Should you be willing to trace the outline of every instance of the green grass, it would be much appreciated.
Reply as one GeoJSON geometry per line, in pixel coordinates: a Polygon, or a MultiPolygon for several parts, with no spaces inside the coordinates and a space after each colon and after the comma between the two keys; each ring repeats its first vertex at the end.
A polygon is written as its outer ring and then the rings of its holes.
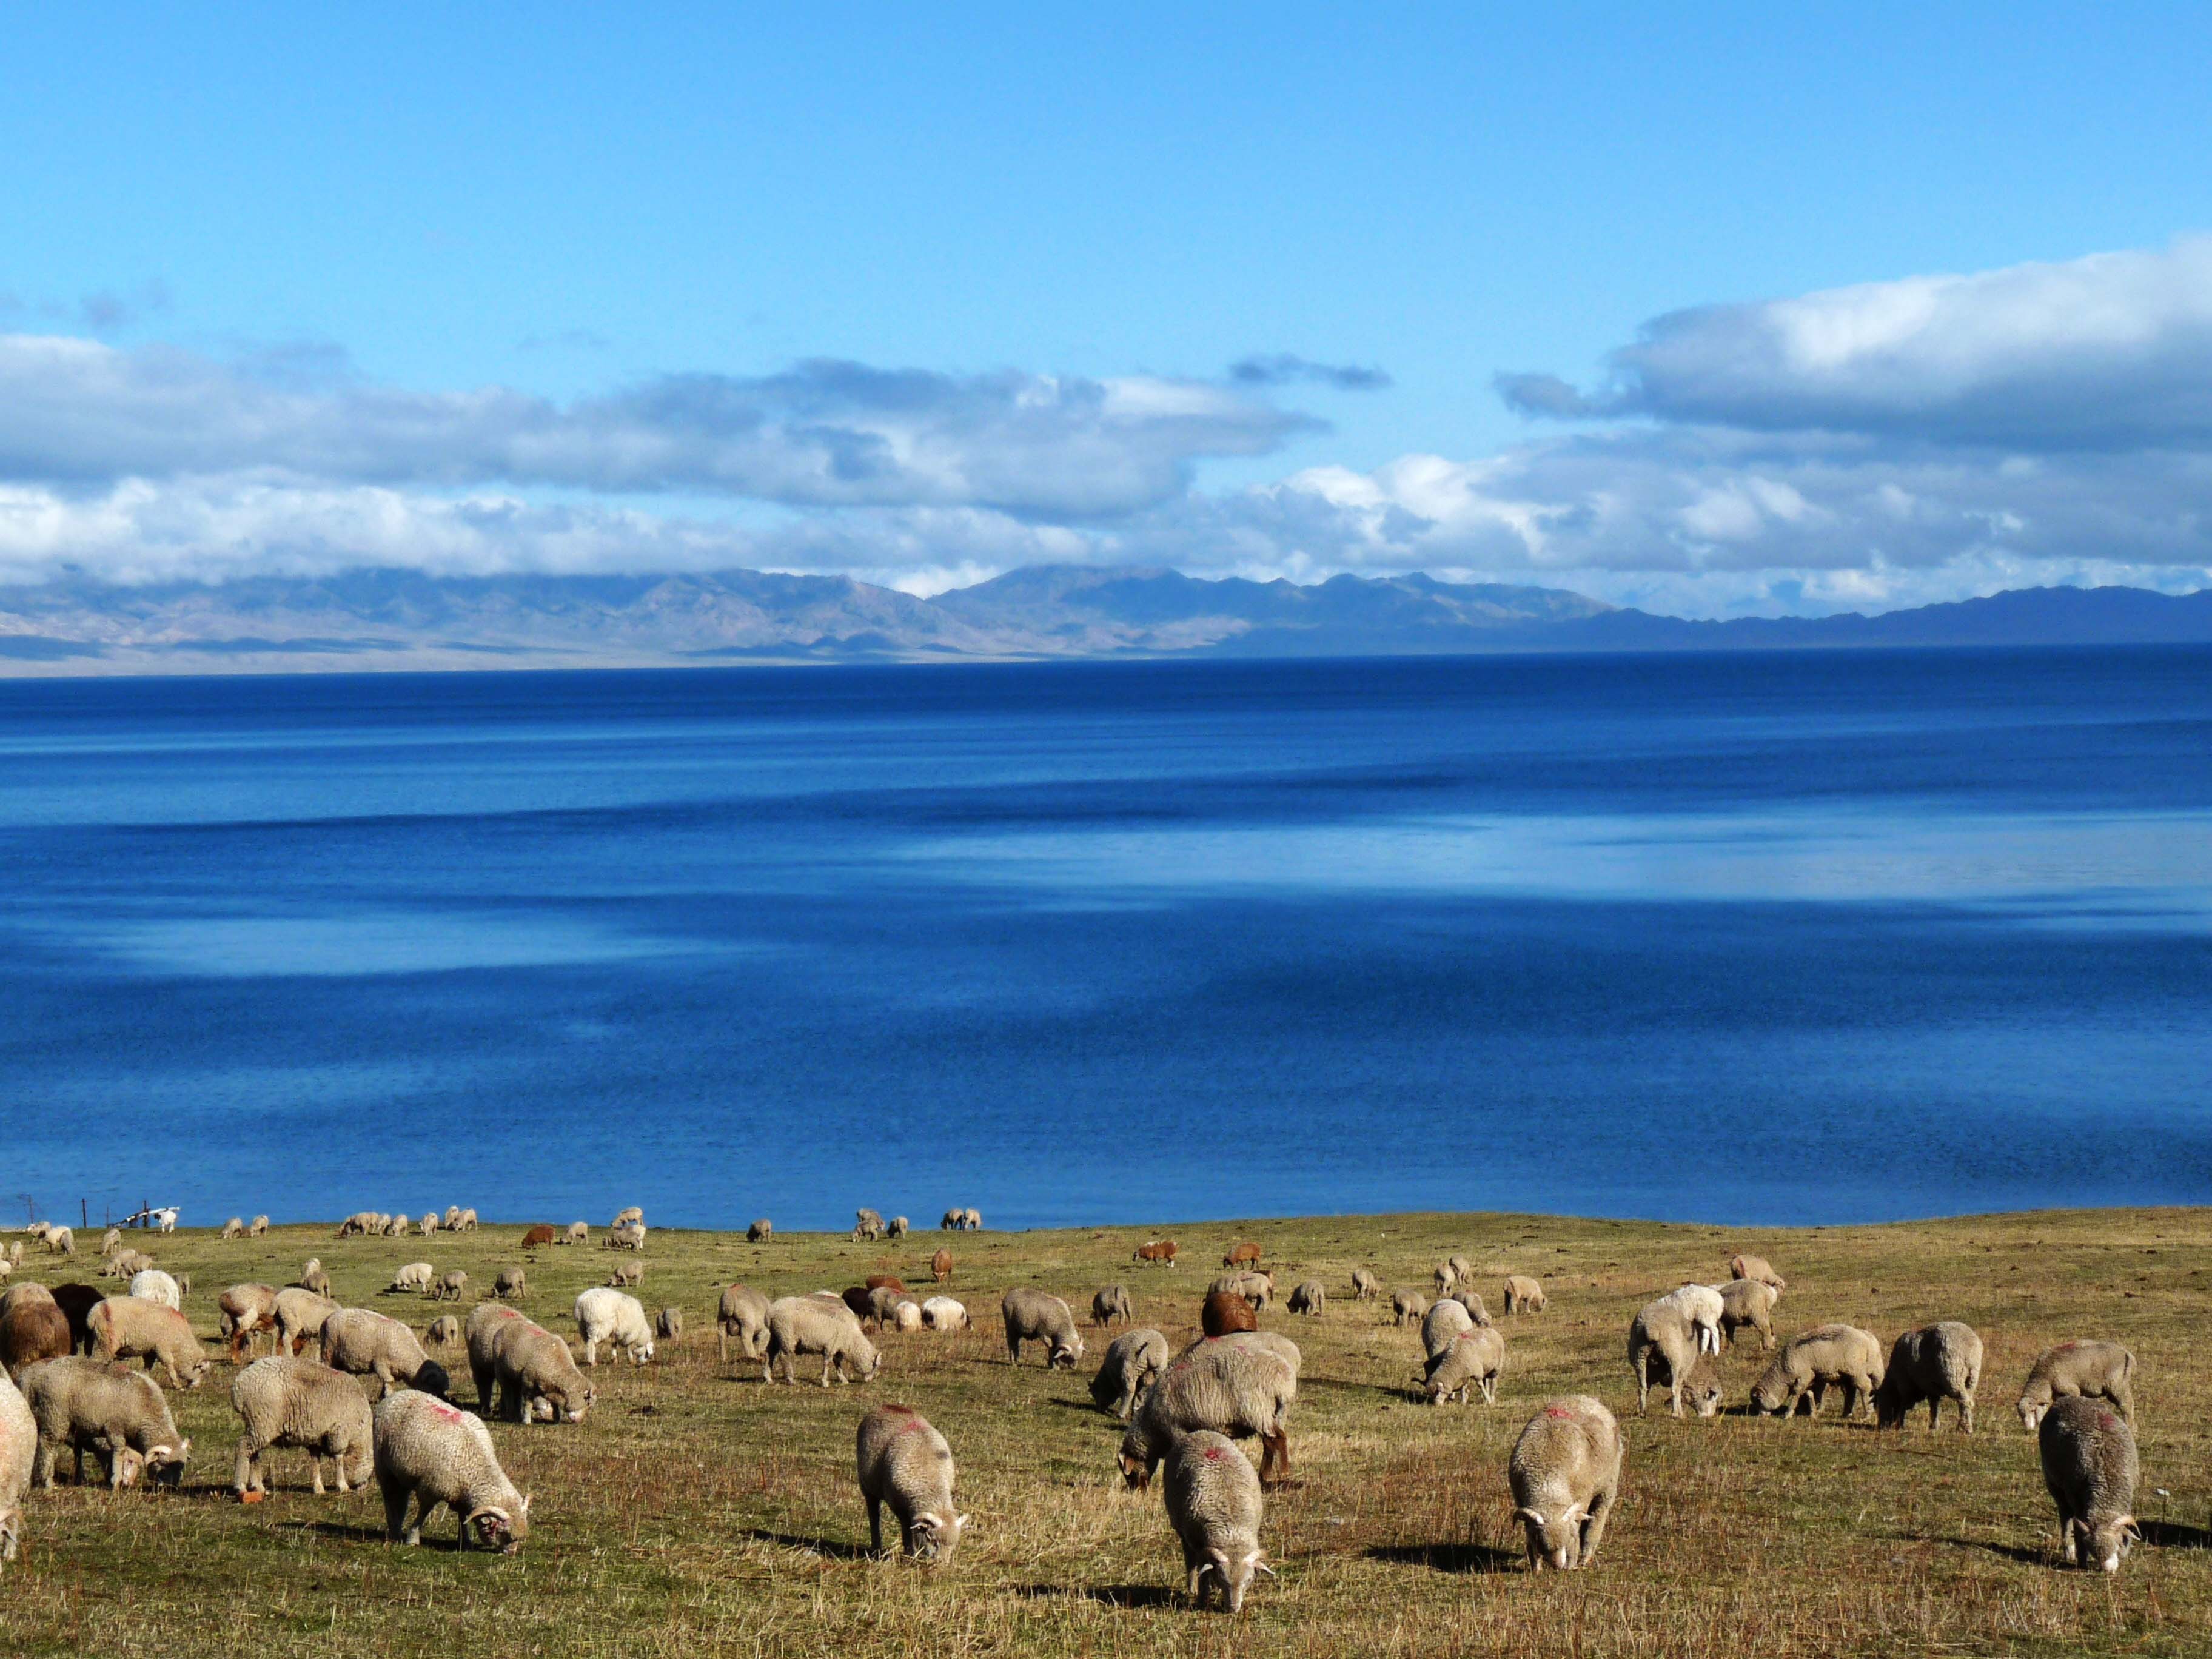
{"type": "MultiPolygon", "coordinates": [[[[313,1498],[301,1454],[273,1453],[269,1502],[240,1507],[228,1492],[234,1436],[226,1367],[175,1403],[194,1455],[181,1493],[59,1489],[31,1498],[24,1559],[0,1576],[0,1653],[337,1655],[1048,1655],[1567,1653],[1609,1656],[2202,1653],[2212,1641],[2211,1436],[2211,1211],[2018,1215],[1891,1227],[1747,1231],[1501,1215],[1319,1218],[1179,1228],[1184,1266],[1164,1272],[1128,1261],[1142,1231],[921,1236],[879,1247],[803,1234],[756,1248],[729,1234],[654,1232],[641,1299],[684,1308],[690,1334],[650,1368],[600,1368],[600,1405],[584,1425],[493,1428],[507,1468],[534,1497],[532,1540],[516,1558],[454,1553],[447,1521],[416,1551],[386,1545],[375,1496],[313,1498]],[[1341,1299],[1357,1264],[1382,1273],[1383,1305],[1335,1300],[1319,1321],[1267,1314],[1307,1354],[1291,1432],[1297,1482],[1271,1496],[1263,1537],[1282,1577],[1260,1583],[1241,1620],[1190,1611],[1158,1495],[1124,1494],[1112,1465],[1119,1428],[1090,1406],[1098,1335],[1075,1375],[1005,1364],[996,1303],[1011,1284],[1041,1282],[1086,1315],[1095,1287],[1127,1283],[1143,1322],[1181,1340],[1229,1242],[1257,1238],[1282,1285],[1317,1276],[1341,1299]],[[1636,1419],[1624,1335],[1638,1306],[1686,1278],[1715,1279],[1735,1249],[1764,1252],[1790,1280],[1778,1329],[1845,1319],[1881,1337],[1940,1316],[1968,1320],[1988,1344],[1978,1435],[1823,1421],[1636,1419]],[[2053,1513],[2011,1403],[2034,1352],[2061,1338],[2094,1335],[2125,1340],[2137,1354],[2145,1520],[2163,1543],[2134,1553],[2116,1580],[2055,1566],[2053,1513]],[[774,1295],[842,1286],[890,1269],[920,1291],[940,1242],[958,1258],[952,1286],[977,1319],[970,1335],[886,1334],[884,1373],[870,1386],[763,1386],[757,1367],[715,1364],[714,1286],[735,1277],[774,1295]],[[1524,1572],[1504,1480],[1510,1443],[1541,1398],[1592,1391],[1621,1413],[1628,1446],[1623,1501],[1596,1566],[1576,1576],[1524,1572]],[[956,1562],[938,1571],[868,1559],[851,1441],[860,1413],[887,1399],[915,1405],[951,1439],[971,1526],[956,1562]],[[1430,1408],[1406,1398],[1419,1336],[1388,1324],[1388,1286],[1419,1285],[1449,1252],[1474,1261],[1494,1314],[1505,1272],[1537,1274],[1551,1293],[1547,1313],[1507,1321],[1509,1364],[1497,1406],[1430,1408]]],[[[471,1303],[519,1254],[520,1226],[454,1238],[334,1242],[325,1226],[224,1244],[205,1232],[133,1241],[196,1283],[186,1309],[212,1343],[216,1293],[239,1279],[283,1283],[319,1254],[341,1297],[428,1324],[440,1304],[378,1293],[397,1264],[420,1258],[471,1273],[471,1303]]],[[[537,1253],[527,1310],[571,1334],[568,1305],[612,1261],[594,1245],[537,1253]]],[[[1730,1407],[1740,1405],[1763,1359],[1748,1340],[1725,1359],[1730,1407]]],[[[18,1278],[90,1277],[98,1229],[72,1275],[30,1251],[18,1278]]]]}

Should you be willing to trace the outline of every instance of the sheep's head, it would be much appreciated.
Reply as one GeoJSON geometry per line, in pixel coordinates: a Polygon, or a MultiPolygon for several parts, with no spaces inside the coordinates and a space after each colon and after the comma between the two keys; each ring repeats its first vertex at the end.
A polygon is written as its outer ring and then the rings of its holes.
{"type": "Polygon", "coordinates": [[[1148,1489],[1153,1466],[1133,1436],[1126,1437],[1118,1455],[1118,1464],[1128,1490],[1141,1492],[1148,1489]]]}
{"type": "Polygon", "coordinates": [[[2106,1573],[2117,1573],[2124,1556],[2142,1536],[2138,1524],[2132,1516],[2124,1516],[2093,1527],[2084,1519],[2073,1522],[2076,1559],[2085,1566],[2100,1566],[2106,1573]]]}
{"type": "Polygon", "coordinates": [[[532,1499],[526,1494],[513,1511],[498,1505],[485,1505],[469,1514],[464,1527],[475,1528],[479,1546],[506,1554],[514,1554],[528,1534],[528,1512],[532,1499]]]}
{"type": "MultiPolygon", "coordinates": [[[[188,1438],[180,1438],[173,1447],[165,1443],[152,1445],[142,1455],[131,1451],[118,1455],[137,1459],[149,1484],[179,1488],[191,1444],[188,1438]]],[[[137,1477],[135,1472],[118,1484],[128,1485],[137,1477]]]]}
{"type": "Polygon", "coordinates": [[[1050,1355],[1050,1365],[1054,1368],[1072,1370],[1085,1351],[1080,1334],[1075,1334],[1065,1338],[1054,1339],[1050,1355]]]}
{"type": "Polygon", "coordinates": [[[1540,1570],[1547,1565],[1559,1571],[1574,1570],[1581,1564],[1582,1528],[1589,1511],[1578,1504],[1569,1503],[1554,1516],[1547,1517],[1540,1510],[1526,1506],[1516,1510],[1516,1516],[1522,1522],[1526,1534],[1528,1554],[1532,1569],[1540,1570]]]}
{"type": "Polygon", "coordinates": [[[908,1553],[917,1559],[935,1563],[948,1562],[957,1550],[969,1516],[937,1511],[924,1511],[915,1516],[905,1528],[905,1547],[908,1553]]]}
{"type": "Polygon", "coordinates": [[[1770,1368],[1752,1388],[1750,1400],[1755,1411],[1775,1415],[1782,1411],[1790,1398],[1786,1376],[1778,1366],[1770,1368]]]}
{"type": "Polygon", "coordinates": [[[2036,1432],[2042,1419],[2049,1407],[2049,1401],[2034,1400],[2024,1395],[2017,1402],[2016,1408],[2026,1431],[2031,1433],[2036,1432]]]}
{"type": "Polygon", "coordinates": [[[450,1390],[450,1379],[444,1367],[434,1360],[425,1360],[408,1385],[419,1391],[441,1398],[447,1397],[450,1390]]]}
{"type": "Polygon", "coordinates": [[[1218,1547],[1207,1551],[1207,1558],[1193,1572],[1193,1592],[1195,1595],[1206,1576],[1212,1575],[1220,1583],[1226,1610],[1232,1614],[1239,1613],[1255,1572],[1275,1576],[1257,1548],[1238,1557],[1218,1547]]]}

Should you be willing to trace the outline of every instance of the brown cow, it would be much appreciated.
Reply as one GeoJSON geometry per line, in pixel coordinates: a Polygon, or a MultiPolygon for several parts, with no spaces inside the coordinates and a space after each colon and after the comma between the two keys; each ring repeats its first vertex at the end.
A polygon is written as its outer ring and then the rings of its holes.
{"type": "Polygon", "coordinates": [[[1177,1249],[1176,1242],[1170,1238],[1146,1243],[1137,1249],[1133,1259],[1139,1263],[1159,1264],[1172,1267],[1176,1265],[1177,1249]]]}
{"type": "Polygon", "coordinates": [[[1215,1291],[1207,1295],[1202,1309],[1201,1322],[1206,1337],[1218,1337],[1233,1332],[1257,1330],[1256,1316],[1249,1299],[1234,1291],[1215,1291]]]}
{"type": "Polygon", "coordinates": [[[521,1248],[528,1251],[541,1247],[549,1247],[554,1244],[556,1236],[555,1228],[548,1224],[539,1224],[530,1227],[523,1237],[521,1248]]]}
{"type": "Polygon", "coordinates": [[[1249,1263],[1256,1267],[1261,1258],[1261,1249],[1256,1243],[1247,1241],[1236,1243],[1223,1259],[1223,1265],[1231,1268],[1249,1263]]]}
{"type": "Polygon", "coordinates": [[[948,1283],[953,1275],[953,1259],[949,1249],[940,1249],[934,1253],[930,1264],[933,1279],[937,1283],[948,1283]]]}

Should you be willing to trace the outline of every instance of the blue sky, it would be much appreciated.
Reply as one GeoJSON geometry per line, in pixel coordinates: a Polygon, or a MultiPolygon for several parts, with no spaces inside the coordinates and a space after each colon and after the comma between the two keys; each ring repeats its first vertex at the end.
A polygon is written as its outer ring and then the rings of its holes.
{"type": "Polygon", "coordinates": [[[2212,10],[1863,5],[1848,8],[1364,9],[483,9],[465,16],[87,8],[11,20],[0,226],[0,577],[39,580],[68,567],[123,580],[400,562],[446,569],[694,568],[718,563],[841,570],[924,590],[1043,557],[1168,563],[1209,574],[1410,569],[1565,586],[1691,614],[1881,607],[2046,580],[2212,583],[2212,252],[2191,239],[2212,229],[2212,10]],[[1381,371],[1364,390],[1323,373],[1232,374],[1281,359],[1381,371]]]}

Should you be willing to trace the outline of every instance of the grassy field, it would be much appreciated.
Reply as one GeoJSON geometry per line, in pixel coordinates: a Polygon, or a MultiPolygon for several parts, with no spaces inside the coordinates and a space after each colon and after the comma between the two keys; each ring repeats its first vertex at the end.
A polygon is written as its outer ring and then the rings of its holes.
{"type": "MultiPolygon", "coordinates": [[[[1750,1231],[1504,1215],[1376,1217],[1204,1224],[1176,1229],[1185,1265],[1166,1272],[1129,1261],[1143,1231],[928,1234],[880,1246],[799,1234],[757,1248],[730,1234],[654,1232],[641,1298],[685,1310],[689,1334],[648,1368],[600,1369],[600,1405],[584,1425],[493,1428],[504,1462],[533,1500],[533,1535],[515,1558],[455,1553],[448,1520],[416,1551],[386,1545],[375,1496],[313,1498],[301,1454],[273,1453],[269,1501],[240,1507],[228,1490],[235,1434],[226,1366],[175,1404],[194,1454],[181,1493],[58,1489],[31,1498],[23,1559],[0,1573],[0,1650],[11,1654],[619,1655],[1358,1653],[1363,1658],[1497,1652],[1622,1656],[2202,1653],[2212,1646],[2212,1211],[2030,1214],[1890,1227],[1750,1231]],[[1381,1272],[1384,1304],[1335,1300],[1319,1320],[1267,1314],[1307,1355],[1291,1433],[1297,1480],[1271,1497],[1263,1537],[1281,1577],[1261,1581],[1240,1620],[1189,1610],[1158,1496],[1125,1494],[1112,1465],[1119,1426],[1091,1407],[1085,1385],[1106,1339],[1087,1331],[1090,1292],[1113,1281],[1130,1286],[1139,1319],[1180,1340],[1228,1243],[1260,1241],[1284,1288],[1310,1275],[1345,1298],[1352,1267],[1381,1272]],[[1988,1344],[1978,1434],[1880,1432],[1863,1424],[1778,1422],[1734,1415],[1763,1360],[1748,1338],[1726,1360],[1730,1413],[1711,1421],[1635,1419],[1624,1334],[1638,1305],[1687,1278],[1716,1279],[1735,1249],[1760,1250],[1790,1279],[1778,1330],[1844,1319],[1882,1338],[1939,1316],[1968,1320],[1988,1344]],[[2151,1537],[2114,1580],[2055,1565],[2053,1512],[2011,1404],[2033,1354],[2058,1339],[2115,1337],[2136,1350],[2144,1483],[2138,1507],[2151,1537]],[[941,1242],[977,1327],[967,1336],[888,1334],[878,1381],[836,1389],[763,1385],[758,1367],[716,1364],[714,1287],[737,1278],[774,1295],[844,1285],[888,1269],[919,1287],[941,1242]],[[1574,1576],[1525,1572],[1504,1476],[1511,1442],[1543,1396],[1591,1391],[1623,1415],[1626,1493],[1596,1566],[1574,1576]],[[950,1437],[971,1524],[956,1562],[936,1571],[871,1558],[851,1461],[854,1423],[878,1401],[915,1405],[950,1437]],[[1433,1263],[1455,1251],[1476,1263],[1494,1315],[1505,1272],[1542,1278],[1549,1310],[1514,1321],[1498,1403],[1432,1409],[1408,1399],[1419,1334],[1389,1324],[1388,1286],[1426,1286],[1433,1263]],[[1089,1353],[1075,1375],[1006,1365],[996,1304],[1006,1287],[1034,1281],[1065,1296],[1085,1320],[1089,1353]]],[[[213,1346],[216,1294],[239,1279],[283,1283],[319,1254],[340,1297],[428,1324],[438,1305],[378,1292],[402,1261],[466,1268],[476,1293],[520,1257],[519,1225],[459,1237],[337,1242],[325,1226],[225,1243],[204,1232],[133,1241],[195,1282],[186,1309],[213,1346]]],[[[573,1334],[569,1303],[611,1264],[593,1247],[541,1250],[530,1263],[532,1315],[573,1334]]],[[[19,1278],[90,1277],[55,1272],[33,1243],[19,1278]]]]}

